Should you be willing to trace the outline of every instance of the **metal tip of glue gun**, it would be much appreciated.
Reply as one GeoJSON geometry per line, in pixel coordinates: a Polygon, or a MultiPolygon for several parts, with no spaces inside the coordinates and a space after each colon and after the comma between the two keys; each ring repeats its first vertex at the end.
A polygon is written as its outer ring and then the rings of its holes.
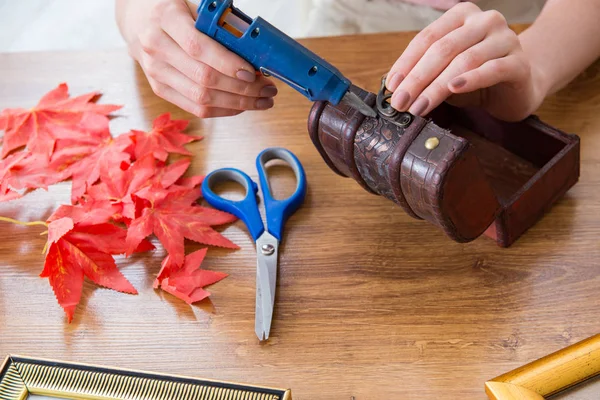
{"type": "Polygon", "coordinates": [[[377,114],[372,107],[370,107],[359,97],[354,93],[348,90],[344,96],[343,95],[342,101],[361,112],[362,114],[373,118],[377,116],[377,114]]]}

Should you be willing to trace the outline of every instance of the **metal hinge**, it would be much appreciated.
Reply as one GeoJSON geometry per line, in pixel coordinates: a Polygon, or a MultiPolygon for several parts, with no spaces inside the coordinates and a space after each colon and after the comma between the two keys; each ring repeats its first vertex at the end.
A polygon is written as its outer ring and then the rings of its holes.
{"type": "Polygon", "coordinates": [[[381,81],[381,86],[376,99],[376,108],[379,115],[384,119],[402,128],[408,127],[413,120],[412,114],[405,112],[400,112],[394,109],[388,101],[392,97],[392,93],[387,93],[386,82],[386,75],[383,75],[381,81]]]}

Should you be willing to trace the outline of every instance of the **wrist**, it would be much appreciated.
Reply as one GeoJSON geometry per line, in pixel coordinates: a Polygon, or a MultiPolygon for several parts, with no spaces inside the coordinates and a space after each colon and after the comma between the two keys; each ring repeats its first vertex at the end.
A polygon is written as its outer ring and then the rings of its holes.
{"type": "Polygon", "coordinates": [[[128,45],[130,41],[130,32],[128,20],[129,8],[131,1],[127,0],[116,0],[115,5],[115,18],[118,29],[122,37],[128,45]]]}
{"type": "Polygon", "coordinates": [[[137,33],[138,29],[137,24],[140,19],[140,9],[139,4],[136,4],[136,0],[117,0],[116,3],[116,13],[115,11],[116,22],[121,35],[127,45],[130,56],[138,61],[139,47],[139,41],[137,33]]]}
{"type": "Polygon", "coordinates": [[[549,79],[546,72],[543,67],[543,65],[530,61],[532,85],[533,104],[532,103],[533,112],[541,105],[550,92],[549,79]]]}
{"type": "Polygon", "coordinates": [[[519,40],[525,56],[530,67],[531,83],[532,97],[533,101],[531,112],[535,111],[543,102],[546,97],[550,94],[553,86],[551,74],[547,69],[548,63],[543,61],[543,57],[540,57],[535,29],[533,26],[519,35],[519,40]]]}

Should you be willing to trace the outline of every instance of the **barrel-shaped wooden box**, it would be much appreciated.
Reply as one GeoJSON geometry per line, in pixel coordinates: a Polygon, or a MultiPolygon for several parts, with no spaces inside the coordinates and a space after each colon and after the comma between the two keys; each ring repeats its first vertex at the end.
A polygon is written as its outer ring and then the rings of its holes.
{"type": "MultiPolygon", "coordinates": [[[[393,118],[378,113],[377,118],[367,117],[342,103],[336,106],[326,102],[316,102],[311,109],[308,121],[308,129],[313,143],[329,167],[339,175],[353,178],[366,190],[395,202],[412,217],[426,220],[442,229],[449,237],[458,242],[469,242],[484,234],[496,240],[499,245],[507,247],[538,221],[565,192],[577,182],[579,175],[579,138],[575,135],[567,134],[543,123],[534,115],[519,123],[499,121],[481,110],[457,108],[444,103],[425,118],[399,113],[393,118]]],[[[352,90],[370,105],[375,105],[376,95],[353,86],[352,90]]]]}

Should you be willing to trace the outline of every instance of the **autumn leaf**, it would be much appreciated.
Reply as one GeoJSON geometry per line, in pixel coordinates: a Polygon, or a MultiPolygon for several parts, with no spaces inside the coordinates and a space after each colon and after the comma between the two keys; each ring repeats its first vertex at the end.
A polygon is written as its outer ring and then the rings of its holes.
{"type": "Polygon", "coordinates": [[[154,288],[160,287],[165,291],[183,300],[189,304],[202,300],[211,294],[202,288],[220,281],[229,275],[224,273],[200,269],[200,266],[206,255],[208,249],[204,248],[186,256],[182,267],[178,267],[169,254],[161,263],[161,270],[154,284],[154,288]]]}
{"type": "Polygon", "coordinates": [[[184,260],[184,238],[189,239],[199,243],[228,248],[237,249],[238,247],[213,229],[212,226],[221,225],[235,221],[236,217],[230,214],[213,209],[192,205],[201,195],[201,189],[185,189],[166,193],[160,186],[149,191],[145,202],[137,200],[136,205],[136,218],[130,225],[127,232],[127,243],[128,249],[127,254],[131,254],[132,250],[136,248],[140,241],[153,233],[158,237],[176,265],[181,265],[184,260]]]}
{"type": "Polygon", "coordinates": [[[191,162],[188,158],[182,159],[167,165],[159,161],[157,165],[157,169],[155,174],[145,187],[141,189],[136,193],[139,197],[146,198],[150,190],[155,190],[159,186],[170,191],[175,191],[185,189],[192,189],[199,185],[204,177],[196,177],[182,178],[188,168],[191,162]]]}
{"type": "Polygon", "coordinates": [[[16,191],[9,189],[1,189],[0,192],[0,202],[4,202],[14,200],[23,197],[23,193],[20,193],[16,191]]]}
{"type": "Polygon", "coordinates": [[[0,158],[5,158],[11,151],[26,145],[29,152],[49,158],[54,151],[55,142],[59,137],[76,136],[86,130],[86,126],[81,124],[83,116],[87,113],[99,115],[105,118],[112,112],[121,108],[121,106],[113,105],[99,105],[92,101],[100,95],[95,92],[76,97],[70,99],[67,85],[63,83],[45,95],[36,106],[30,109],[17,108],[4,110],[0,119],[0,126],[5,131],[0,158]]]}
{"type": "Polygon", "coordinates": [[[191,164],[191,160],[188,158],[184,158],[177,161],[167,165],[159,165],[159,170],[155,176],[154,182],[159,182],[164,188],[168,188],[180,179],[185,173],[191,164]]]}
{"type": "Polygon", "coordinates": [[[56,141],[58,152],[49,160],[45,155],[38,153],[32,153],[27,150],[13,153],[0,162],[0,194],[4,194],[6,200],[21,196],[31,189],[42,188],[46,190],[49,186],[71,178],[72,172],[69,167],[94,151],[104,141],[111,138],[108,128],[108,122],[107,117],[89,114],[82,116],[82,121],[86,121],[87,131],[81,132],[74,138],[65,137],[56,141]]]}
{"type": "Polygon", "coordinates": [[[6,111],[8,110],[3,110],[1,111],[0,112],[0,131],[4,131],[7,129],[9,122],[9,118],[11,118],[10,114],[6,111]]]}
{"type": "Polygon", "coordinates": [[[70,99],[67,84],[61,84],[42,98],[33,109],[7,109],[0,111],[0,141],[3,145],[0,155],[0,201],[15,200],[33,189],[44,188],[70,178],[72,182],[71,205],[61,205],[46,221],[24,222],[1,216],[2,221],[28,226],[42,225],[48,228],[44,268],[40,276],[48,279],[59,303],[64,309],[70,322],[81,297],[85,277],[98,285],[126,293],[138,293],[117,268],[114,255],[151,251],[155,247],[145,238],[154,233],[168,252],[155,285],[191,304],[210,295],[203,288],[224,278],[226,274],[199,269],[207,249],[184,256],[185,239],[211,245],[232,248],[239,248],[212,228],[234,221],[235,217],[227,213],[199,206],[196,201],[201,195],[202,176],[184,176],[192,161],[188,158],[166,163],[170,153],[192,155],[183,145],[203,138],[184,134],[189,121],[173,120],[167,112],[154,120],[151,132],[133,131],[113,138],[110,132],[108,115],[121,106],[95,104],[96,92],[70,99]]]}
{"type": "Polygon", "coordinates": [[[192,189],[197,187],[201,185],[205,177],[206,176],[193,176],[189,177],[185,177],[180,179],[176,182],[176,186],[183,188],[187,188],[192,189]]]}
{"type": "MultiPolygon", "coordinates": [[[[137,294],[136,290],[119,271],[112,255],[124,253],[126,230],[111,224],[90,225],[84,226],[74,223],[71,218],[64,217],[53,221],[48,226],[48,239],[49,247],[41,277],[48,278],[58,301],[65,311],[71,323],[75,309],[81,298],[84,276],[98,285],[125,293],[137,294]]],[[[135,251],[146,251],[151,244],[143,241],[135,251]]]]}
{"type": "MultiPolygon", "coordinates": [[[[36,189],[41,188],[47,190],[49,186],[68,179],[70,175],[69,171],[61,170],[52,164],[48,164],[48,160],[42,154],[29,153],[25,153],[23,157],[12,165],[4,178],[3,183],[16,190],[31,189],[36,189]]],[[[24,152],[20,152],[19,155],[23,155],[24,152]]]]}
{"type": "Polygon", "coordinates": [[[99,145],[89,154],[81,159],[77,159],[72,162],[72,153],[68,147],[65,148],[61,151],[57,151],[53,157],[53,162],[63,165],[69,165],[66,169],[72,180],[71,201],[76,204],[90,186],[97,182],[100,177],[100,169],[102,165],[114,166],[118,168],[122,162],[131,162],[130,155],[126,150],[131,144],[130,138],[124,136],[120,136],[114,139],[110,138],[104,141],[99,145]]]}
{"type": "Polygon", "coordinates": [[[191,162],[189,159],[185,158],[167,165],[163,162],[159,161],[156,165],[155,173],[151,180],[148,181],[136,194],[140,197],[145,198],[149,195],[149,191],[158,188],[166,189],[171,187],[187,170],[191,162]]]}
{"type": "Polygon", "coordinates": [[[53,222],[59,219],[68,218],[72,220],[80,226],[87,226],[108,223],[118,208],[109,201],[100,201],[93,203],[88,203],[73,205],[62,205],[50,216],[46,222],[49,223],[53,222]]]}
{"type": "Polygon", "coordinates": [[[153,129],[158,129],[164,132],[170,132],[168,138],[170,142],[178,146],[182,146],[185,144],[195,141],[202,140],[202,136],[191,135],[183,132],[189,126],[189,121],[185,120],[172,120],[170,113],[165,113],[157,117],[153,122],[153,129]]]}
{"type": "Polygon", "coordinates": [[[61,238],[74,228],[74,221],[70,218],[64,217],[55,220],[48,224],[48,243],[52,244],[57,242],[61,238]]]}
{"type": "Polygon", "coordinates": [[[198,140],[202,140],[202,137],[189,135],[183,133],[189,122],[184,120],[172,120],[169,113],[165,113],[154,120],[152,130],[147,132],[136,130],[131,130],[131,136],[135,144],[135,157],[139,158],[146,154],[153,154],[155,158],[162,161],[166,161],[169,153],[175,153],[185,155],[193,155],[188,151],[182,145],[198,140]]]}
{"type": "Polygon", "coordinates": [[[123,217],[130,219],[135,219],[135,206],[131,196],[147,185],[156,172],[155,160],[153,156],[149,154],[131,164],[122,163],[120,167],[107,164],[102,165],[100,169],[100,183],[92,186],[87,190],[87,195],[93,202],[102,201],[110,201],[116,208],[114,219],[119,220],[123,217]]]}
{"type": "Polygon", "coordinates": [[[12,154],[0,161],[0,201],[5,201],[12,200],[17,198],[22,197],[22,193],[19,192],[10,187],[9,182],[9,178],[12,167],[22,161],[28,154],[27,152],[19,152],[12,154]]]}
{"type": "Polygon", "coordinates": [[[11,154],[0,162],[0,194],[4,196],[3,201],[20,197],[31,189],[41,188],[46,189],[51,185],[63,181],[69,177],[67,173],[61,172],[54,169],[53,166],[49,165],[44,157],[38,154],[32,154],[27,151],[22,151],[11,154]]]}
{"type": "Polygon", "coordinates": [[[194,189],[200,185],[201,185],[205,177],[204,175],[199,176],[195,176],[183,177],[183,173],[178,175],[176,165],[182,161],[180,161],[173,163],[167,167],[172,171],[168,173],[165,172],[164,176],[161,180],[163,187],[167,188],[171,191],[174,191],[182,189],[194,189]],[[175,180],[173,179],[178,178],[175,180]]]}

